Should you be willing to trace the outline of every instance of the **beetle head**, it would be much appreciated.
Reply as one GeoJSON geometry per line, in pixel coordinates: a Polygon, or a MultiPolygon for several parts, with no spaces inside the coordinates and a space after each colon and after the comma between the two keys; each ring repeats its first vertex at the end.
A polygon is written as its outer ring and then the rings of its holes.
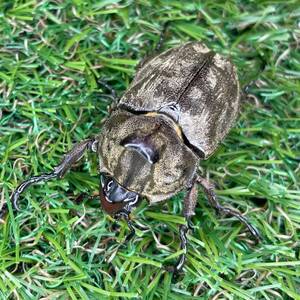
{"type": "Polygon", "coordinates": [[[121,211],[121,210],[125,210],[129,212],[138,205],[140,198],[138,194],[134,192],[130,191],[118,184],[114,178],[107,174],[102,173],[101,175],[100,198],[102,207],[108,214],[113,215],[121,211]]]}

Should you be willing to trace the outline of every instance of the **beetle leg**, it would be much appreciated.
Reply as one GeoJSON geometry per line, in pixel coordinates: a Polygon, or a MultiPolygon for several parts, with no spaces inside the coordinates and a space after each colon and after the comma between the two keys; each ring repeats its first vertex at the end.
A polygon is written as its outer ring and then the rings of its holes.
{"type": "Polygon", "coordinates": [[[129,218],[127,219],[126,219],[128,227],[129,227],[130,231],[130,233],[126,236],[125,241],[126,242],[130,241],[133,238],[136,233],[135,229],[133,225],[133,223],[129,218]]]}
{"type": "Polygon", "coordinates": [[[60,164],[55,167],[51,173],[47,173],[32,177],[20,184],[13,193],[11,198],[13,209],[19,211],[20,209],[18,205],[18,200],[21,193],[31,185],[43,181],[47,181],[54,178],[58,178],[58,179],[62,178],[67,171],[72,167],[72,165],[80,160],[84,154],[86,150],[90,150],[97,153],[98,141],[92,137],[91,139],[87,139],[75,145],[64,157],[60,164]]]}
{"type": "Polygon", "coordinates": [[[163,24],[163,28],[160,35],[159,40],[155,48],[155,53],[159,53],[160,52],[162,48],[166,37],[166,33],[169,25],[169,21],[168,21],[163,24]]]}
{"type": "Polygon", "coordinates": [[[145,64],[157,55],[158,55],[162,48],[164,43],[167,30],[167,29],[169,25],[169,21],[168,21],[164,23],[162,30],[160,34],[159,39],[153,53],[149,54],[150,53],[146,53],[145,57],[140,61],[136,67],[136,71],[137,71],[142,68],[145,64]]]}
{"type": "Polygon", "coordinates": [[[119,99],[117,95],[117,93],[115,89],[104,81],[102,80],[98,80],[98,84],[99,83],[105,87],[111,94],[111,99],[112,97],[113,102],[117,103],[119,99]]]}
{"type": "Polygon", "coordinates": [[[208,200],[212,207],[214,207],[216,210],[224,213],[231,216],[234,216],[247,226],[248,229],[255,239],[258,241],[260,240],[260,235],[256,228],[253,227],[245,217],[241,215],[241,213],[230,208],[222,206],[218,201],[216,195],[214,191],[214,185],[209,182],[209,181],[205,179],[200,176],[197,177],[197,181],[203,188],[205,193],[206,193],[208,200]]]}
{"type": "Polygon", "coordinates": [[[135,229],[132,222],[129,217],[130,213],[130,211],[125,209],[122,209],[122,210],[115,214],[114,218],[117,220],[120,220],[122,217],[127,223],[128,227],[130,231],[130,233],[126,236],[125,241],[126,242],[127,242],[132,239],[135,234],[135,229]]]}
{"type": "Polygon", "coordinates": [[[184,199],[184,204],[183,213],[186,220],[187,225],[180,225],[179,230],[181,244],[180,242],[180,249],[183,250],[183,254],[180,255],[179,258],[174,266],[167,266],[166,270],[170,271],[175,272],[175,273],[180,272],[183,267],[186,260],[187,246],[187,236],[186,236],[189,229],[193,229],[193,224],[192,226],[191,217],[196,214],[195,213],[195,209],[197,202],[197,184],[196,180],[194,180],[184,199]]]}
{"type": "Polygon", "coordinates": [[[183,254],[180,255],[178,260],[177,261],[174,266],[167,266],[167,270],[176,273],[180,272],[182,269],[186,260],[187,248],[187,236],[186,236],[189,229],[190,228],[186,225],[180,225],[179,230],[181,244],[180,242],[180,249],[183,250],[183,254]]]}
{"type": "Polygon", "coordinates": [[[198,189],[196,180],[194,180],[192,185],[190,189],[188,190],[187,194],[184,199],[184,204],[183,213],[188,225],[189,229],[193,229],[193,226],[191,220],[191,218],[194,214],[195,216],[195,209],[197,202],[198,193],[198,189]]]}
{"type": "Polygon", "coordinates": [[[3,218],[7,212],[8,211],[8,207],[6,203],[4,203],[0,211],[0,220],[3,219],[3,218]]]}

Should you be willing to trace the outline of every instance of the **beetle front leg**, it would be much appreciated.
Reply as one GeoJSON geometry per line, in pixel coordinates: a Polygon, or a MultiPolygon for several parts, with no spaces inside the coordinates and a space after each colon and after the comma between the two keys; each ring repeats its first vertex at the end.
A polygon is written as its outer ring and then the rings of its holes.
{"type": "MultiPolygon", "coordinates": [[[[79,161],[87,150],[90,150],[97,153],[98,142],[95,138],[91,138],[82,141],[74,146],[64,157],[60,164],[55,167],[52,172],[43,174],[36,176],[34,176],[25,181],[18,186],[12,195],[11,199],[13,207],[15,210],[19,211],[18,200],[21,193],[31,185],[43,181],[47,181],[54,178],[58,178],[58,179],[62,178],[65,174],[75,163],[79,161]]],[[[1,215],[5,213],[1,212],[1,215]]]]}
{"type": "Polygon", "coordinates": [[[260,240],[260,235],[256,228],[253,227],[245,217],[241,215],[241,213],[230,208],[226,207],[223,206],[219,203],[214,190],[214,185],[204,178],[200,176],[197,177],[197,182],[203,187],[204,191],[207,196],[208,200],[212,207],[219,211],[231,216],[234,216],[247,226],[248,229],[254,238],[258,241],[260,240]]]}
{"type": "Polygon", "coordinates": [[[135,234],[135,229],[133,225],[133,223],[130,219],[129,214],[130,216],[130,211],[125,209],[122,209],[122,210],[115,214],[114,218],[117,220],[120,220],[122,217],[127,223],[128,227],[130,231],[130,233],[126,236],[125,241],[125,243],[131,240],[135,234]]]}

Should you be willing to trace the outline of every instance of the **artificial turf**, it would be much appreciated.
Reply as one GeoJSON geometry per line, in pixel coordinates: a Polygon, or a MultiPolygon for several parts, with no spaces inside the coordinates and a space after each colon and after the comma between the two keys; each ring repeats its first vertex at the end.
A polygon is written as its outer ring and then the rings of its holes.
{"type": "Polygon", "coordinates": [[[148,207],[145,201],[133,214],[133,218],[142,228],[129,244],[122,244],[129,229],[124,221],[115,224],[112,218],[102,212],[97,197],[83,197],[83,193],[90,195],[97,193],[99,182],[97,159],[93,154],[67,174],[63,180],[33,186],[24,193],[21,202],[22,211],[16,214],[11,211],[0,222],[0,299],[286,299],[300,299],[300,260],[299,256],[300,218],[299,162],[300,154],[300,82],[300,32],[299,28],[300,4],[297,0],[275,1],[120,1],[116,0],[96,1],[71,0],[61,1],[0,1],[0,202],[2,206],[19,183],[30,176],[51,170],[74,143],[99,132],[113,100],[106,84],[114,88],[120,98],[134,76],[136,66],[140,59],[152,54],[164,24],[168,22],[164,50],[187,41],[200,40],[216,51],[230,57],[237,67],[241,84],[248,87],[248,95],[243,94],[240,118],[224,142],[210,159],[200,163],[200,171],[216,184],[220,203],[240,210],[262,234],[262,240],[257,246],[245,227],[235,219],[217,215],[208,204],[204,194],[200,192],[194,222],[195,230],[188,235],[189,248],[184,273],[175,277],[161,267],[173,262],[179,254],[178,225],[182,223],[182,193],[164,204],[148,207]]]}

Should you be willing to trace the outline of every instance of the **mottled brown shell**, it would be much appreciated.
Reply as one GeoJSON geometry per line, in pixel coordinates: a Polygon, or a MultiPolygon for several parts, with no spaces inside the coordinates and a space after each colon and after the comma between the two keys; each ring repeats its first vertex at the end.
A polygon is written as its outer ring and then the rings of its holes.
{"type": "Polygon", "coordinates": [[[110,117],[105,123],[99,138],[100,171],[109,174],[122,186],[127,189],[146,197],[152,203],[164,200],[169,198],[180,191],[188,185],[195,174],[199,158],[185,144],[176,131],[173,122],[169,117],[159,114],[137,115],[121,110],[117,110],[112,113],[110,117]],[[153,164],[134,149],[129,147],[124,147],[124,140],[132,136],[140,137],[147,136],[147,141],[157,153],[157,158],[153,164]]]}
{"type": "Polygon", "coordinates": [[[164,52],[142,65],[138,71],[130,87],[120,100],[119,107],[130,111],[147,112],[161,112],[169,115],[178,123],[191,147],[197,150],[199,156],[206,159],[212,154],[231,128],[237,116],[239,105],[239,84],[235,68],[229,60],[209,50],[202,42],[191,42],[164,52]]]}

